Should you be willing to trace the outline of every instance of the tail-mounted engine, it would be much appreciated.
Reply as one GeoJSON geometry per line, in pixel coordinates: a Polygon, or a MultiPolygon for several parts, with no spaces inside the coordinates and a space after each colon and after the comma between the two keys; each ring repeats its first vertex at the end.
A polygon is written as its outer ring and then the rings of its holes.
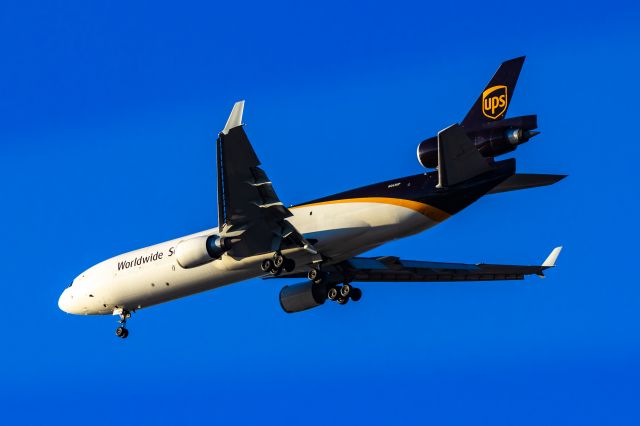
{"type": "MultiPolygon", "coordinates": [[[[476,148],[483,157],[491,158],[511,152],[515,150],[517,146],[528,141],[540,132],[534,131],[537,127],[537,115],[530,115],[483,123],[479,129],[465,129],[468,137],[472,140],[476,148]]],[[[418,160],[423,167],[428,168],[436,168],[438,165],[438,137],[432,137],[421,142],[418,146],[417,152],[418,160]]]]}
{"type": "Polygon", "coordinates": [[[202,265],[219,258],[232,247],[228,238],[222,238],[217,235],[210,236],[203,236],[191,238],[178,243],[175,250],[177,262],[184,268],[190,268],[202,265]]]}

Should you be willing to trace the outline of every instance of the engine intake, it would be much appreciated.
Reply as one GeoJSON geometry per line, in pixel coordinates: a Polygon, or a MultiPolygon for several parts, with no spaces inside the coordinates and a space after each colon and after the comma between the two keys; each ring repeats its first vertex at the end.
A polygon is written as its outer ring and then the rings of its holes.
{"type": "Polygon", "coordinates": [[[280,304],[283,310],[288,313],[293,313],[302,311],[323,305],[327,298],[327,292],[325,286],[316,284],[308,282],[283,287],[280,292],[279,296],[280,304]]]}
{"type": "Polygon", "coordinates": [[[191,238],[178,243],[175,250],[178,264],[185,269],[191,268],[205,264],[213,260],[218,259],[231,248],[227,238],[221,238],[217,235],[203,236],[191,238]]]}

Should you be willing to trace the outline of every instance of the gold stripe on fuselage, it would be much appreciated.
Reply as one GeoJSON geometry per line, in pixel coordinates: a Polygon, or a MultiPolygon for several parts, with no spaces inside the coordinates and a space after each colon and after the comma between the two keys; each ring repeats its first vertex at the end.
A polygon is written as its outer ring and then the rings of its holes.
{"type": "Polygon", "coordinates": [[[430,205],[411,200],[385,197],[364,197],[362,198],[352,198],[333,200],[295,206],[289,209],[293,209],[303,207],[309,207],[332,204],[365,202],[374,203],[378,203],[394,205],[411,209],[422,214],[430,219],[434,221],[441,222],[450,217],[452,215],[430,205]]]}

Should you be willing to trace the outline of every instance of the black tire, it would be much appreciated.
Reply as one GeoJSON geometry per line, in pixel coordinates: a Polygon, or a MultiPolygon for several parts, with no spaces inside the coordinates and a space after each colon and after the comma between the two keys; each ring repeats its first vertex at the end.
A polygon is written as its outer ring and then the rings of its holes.
{"type": "Polygon", "coordinates": [[[274,266],[268,271],[273,275],[275,276],[280,275],[281,271],[282,273],[282,268],[278,268],[274,266]]]}
{"type": "Polygon", "coordinates": [[[120,326],[121,327],[117,327],[116,332],[115,331],[116,336],[121,337],[125,334],[126,330],[124,327],[120,326]]]}
{"type": "Polygon", "coordinates": [[[337,300],[339,293],[338,289],[336,287],[332,287],[328,290],[327,297],[328,299],[332,301],[333,301],[337,300]]]}
{"type": "Polygon", "coordinates": [[[270,259],[265,259],[261,264],[261,269],[263,272],[267,272],[271,270],[273,267],[273,261],[270,259]]]}
{"type": "Polygon", "coordinates": [[[281,268],[283,265],[285,261],[285,257],[278,253],[275,253],[273,257],[273,265],[277,268],[281,268]]]}
{"type": "Polygon", "coordinates": [[[352,290],[352,286],[349,284],[344,283],[340,289],[340,293],[341,297],[346,298],[348,298],[352,290]]]}
{"type": "Polygon", "coordinates": [[[308,272],[307,276],[310,281],[315,281],[319,276],[320,275],[318,270],[316,269],[312,269],[308,272]]]}
{"type": "Polygon", "coordinates": [[[349,300],[348,298],[339,297],[337,300],[337,302],[341,305],[345,305],[349,300]]]}
{"type": "Polygon", "coordinates": [[[358,288],[353,288],[350,293],[350,297],[354,302],[358,302],[361,299],[362,295],[362,290],[358,288]]]}
{"type": "Polygon", "coordinates": [[[283,264],[283,269],[288,273],[293,271],[295,268],[295,261],[291,259],[285,259],[284,266],[283,264]]]}
{"type": "Polygon", "coordinates": [[[124,332],[122,336],[120,337],[124,339],[128,337],[129,333],[128,329],[124,329],[124,332]]]}

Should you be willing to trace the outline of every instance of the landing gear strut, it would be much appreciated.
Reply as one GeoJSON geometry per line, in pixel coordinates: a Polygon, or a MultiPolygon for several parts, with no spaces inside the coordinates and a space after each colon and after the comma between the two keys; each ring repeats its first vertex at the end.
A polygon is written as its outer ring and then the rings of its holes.
{"type": "Polygon", "coordinates": [[[283,270],[286,272],[292,272],[295,268],[295,261],[284,256],[279,252],[275,252],[271,259],[265,259],[261,264],[261,270],[264,272],[268,272],[276,276],[280,274],[283,270]]]}
{"type": "Polygon", "coordinates": [[[129,333],[127,328],[126,327],[126,323],[127,319],[131,317],[131,313],[130,312],[126,310],[121,310],[123,311],[119,314],[120,318],[119,322],[120,326],[117,327],[116,332],[115,331],[117,337],[123,338],[123,339],[128,337],[129,333]]]}
{"type": "Polygon", "coordinates": [[[334,301],[342,305],[346,304],[350,299],[356,302],[360,300],[362,296],[362,291],[358,288],[353,287],[344,277],[338,278],[338,276],[334,276],[330,273],[324,272],[314,268],[308,271],[307,277],[316,287],[318,289],[326,294],[326,298],[331,301],[334,301]],[[340,280],[341,280],[346,280],[340,285],[340,280]]]}

